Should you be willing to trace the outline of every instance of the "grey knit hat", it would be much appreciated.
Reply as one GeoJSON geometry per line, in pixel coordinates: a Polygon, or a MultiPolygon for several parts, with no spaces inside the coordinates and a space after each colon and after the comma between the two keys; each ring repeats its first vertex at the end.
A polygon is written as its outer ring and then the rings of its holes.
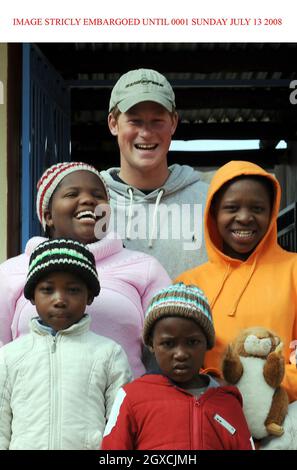
{"type": "Polygon", "coordinates": [[[26,283],[24,289],[24,296],[28,299],[34,298],[34,289],[38,282],[44,277],[53,272],[69,272],[77,276],[83,280],[95,298],[100,293],[100,286],[94,256],[86,246],[79,242],[71,239],[58,238],[52,240],[46,241],[38,245],[32,253],[30,259],[26,283]]]}
{"type": "Polygon", "coordinates": [[[169,317],[182,317],[193,320],[201,327],[205,334],[207,339],[207,349],[211,349],[214,345],[215,341],[215,334],[212,316],[208,301],[202,290],[193,285],[186,285],[182,283],[177,283],[161,290],[153,297],[147,310],[144,323],[143,336],[145,345],[150,345],[151,333],[156,321],[162,318],[169,317]]]}

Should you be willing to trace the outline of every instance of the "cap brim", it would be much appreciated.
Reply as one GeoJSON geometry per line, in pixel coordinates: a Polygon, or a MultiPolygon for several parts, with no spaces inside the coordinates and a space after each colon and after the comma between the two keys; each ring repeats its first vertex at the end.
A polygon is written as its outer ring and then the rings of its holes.
{"type": "Polygon", "coordinates": [[[176,106],[173,102],[161,95],[157,95],[154,91],[154,93],[148,93],[136,94],[133,96],[125,99],[118,103],[117,104],[118,109],[123,113],[127,112],[131,108],[136,105],[140,103],[149,101],[157,103],[164,107],[167,111],[172,112],[176,106]]]}

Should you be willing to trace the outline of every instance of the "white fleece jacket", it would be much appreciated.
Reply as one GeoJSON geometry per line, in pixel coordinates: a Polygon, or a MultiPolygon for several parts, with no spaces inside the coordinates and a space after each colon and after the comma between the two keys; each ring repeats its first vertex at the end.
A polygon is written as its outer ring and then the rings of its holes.
{"type": "Polygon", "coordinates": [[[53,336],[42,327],[36,318],[31,320],[31,333],[7,345],[0,349],[0,450],[76,450],[99,449],[105,425],[118,389],[132,379],[131,373],[126,356],[121,347],[110,339],[95,334],[89,331],[90,318],[86,315],[77,323],[53,336]]]}

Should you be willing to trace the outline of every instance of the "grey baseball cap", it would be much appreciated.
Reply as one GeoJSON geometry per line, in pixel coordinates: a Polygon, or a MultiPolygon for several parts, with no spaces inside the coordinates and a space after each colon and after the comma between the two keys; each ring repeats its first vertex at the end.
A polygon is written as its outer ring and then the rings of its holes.
{"type": "Polygon", "coordinates": [[[156,71],[151,69],[139,69],[135,70],[132,70],[121,76],[115,85],[112,91],[109,106],[109,113],[116,105],[123,114],[135,105],[141,102],[150,101],[158,103],[171,112],[175,110],[175,96],[172,87],[168,81],[163,75],[156,71]]]}

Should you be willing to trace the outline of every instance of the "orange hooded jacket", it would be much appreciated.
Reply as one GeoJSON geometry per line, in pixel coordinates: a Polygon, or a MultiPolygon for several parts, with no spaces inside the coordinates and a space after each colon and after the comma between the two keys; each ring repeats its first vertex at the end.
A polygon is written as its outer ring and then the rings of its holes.
{"type": "Polygon", "coordinates": [[[281,194],[280,185],[276,179],[258,166],[249,162],[239,161],[232,161],[222,167],[216,172],[209,188],[204,218],[205,238],[209,261],[206,263],[179,275],[176,281],[196,285],[203,289],[211,305],[216,333],[216,342],[215,347],[206,353],[205,364],[206,369],[219,369],[226,345],[234,339],[242,329],[254,326],[263,326],[275,332],[283,340],[286,365],[286,371],[283,383],[289,395],[291,401],[297,400],[297,371],[294,359],[294,348],[297,342],[297,254],[285,251],[277,244],[277,226],[276,222],[279,208],[281,194]],[[239,175],[262,175],[272,181],[275,189],[275,198],[269,227],[264,237],[247,260],[243,261],[229,257],[222,252],[222,240],[217,231],[216,224],[210,210],[211,202],[214,195],[223,184],[239,175]]]}

